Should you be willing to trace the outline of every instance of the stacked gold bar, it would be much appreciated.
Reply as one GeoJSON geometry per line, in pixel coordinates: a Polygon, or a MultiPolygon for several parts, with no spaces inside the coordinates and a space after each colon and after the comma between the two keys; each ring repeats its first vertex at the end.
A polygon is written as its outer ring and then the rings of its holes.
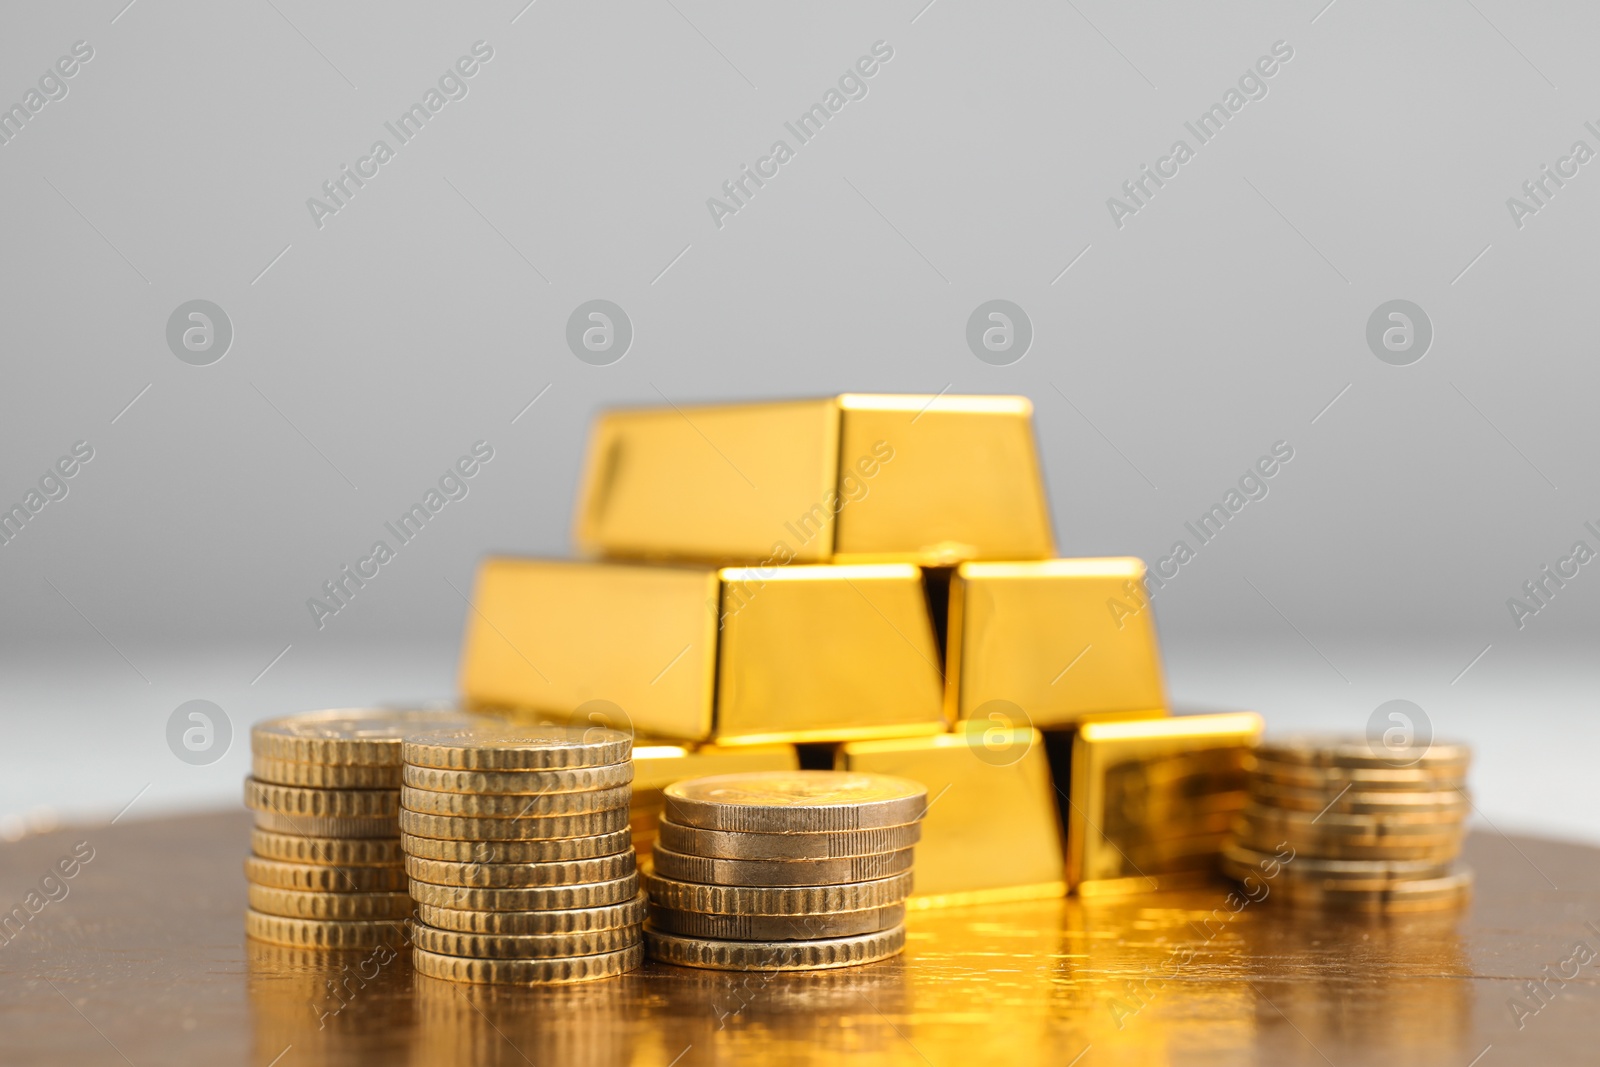
{"type": "Polygon", "coordinates": [[[910,891],[913,847],[920,838],[920,820],[927,807],[927,791],[915,782],[885,776],[823,771],[798,771],[723,775],[678,782],[666,789],[666,809],[647,882],[651,905],[645,940],[653,959],[685,966],[731,970],[816,970],[875,962],[897,954],[904,947],[904,902],[910,891]]]}
{"type": "Polygon", "coordinates": [[[1249,802],[1238,815],[1223,859],[1224,871],[1239,881],[1260,882],[1270,869],[1279,898],[1297,904],[1385,913],[1455,908],[1470,895],[1473,873],[1457,863],[1470,801],[1465,789],[1471,753],[1466,746],[1446,744],[1398,749],[1371,745],[1364,740],[1332,737],[1299,737],[1263,743],[1255,749],[1249,776],[1249,802]]]}
{"type": "Polygon", "coordinates": [[[415,968],[423,975],[479,983],[544,984],[579,982],[626,973],[641,961],[640,930],[644,909],[628,825],[633,768],[629,735],[605,728],[484,726],[421,733],[405,740],[400,819],[406,871],[420,916],[413,928],[415,968]]]}
{"type": "Polygon", "coordinates": [[[252,776],[246,780],[245,804],[256,812],[251,855],[244,868],[249,885],[246,932],[259,940],[317,949],[366,948],[406,942],[404,922],[412,913],[399,839],[402,736],[411,731],[462,724],[461,714],[426,710],[341,709],[265,721],[252,728],[252,776]]]}

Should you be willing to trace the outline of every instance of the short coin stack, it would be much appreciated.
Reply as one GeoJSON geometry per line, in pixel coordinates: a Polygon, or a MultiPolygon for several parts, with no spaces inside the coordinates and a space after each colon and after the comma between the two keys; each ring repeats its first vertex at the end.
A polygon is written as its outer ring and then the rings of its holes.
{"type": "Polygon", "coordinates": [[[904,903],[912,888],[912,853],[927,804],[926,788],[916,782],[888,776],[826,771],[772,771],[702,777],[669,785],[649,876],[650,920],[644,932],[651,958],[678,965],[727,970],[809,970],[869,963],[895,956],[905,946],[904,903]]]}
{"type": "Polygon", "coordinates": [[[331,710],[264,721],[252,729],[252,776],[246,780],[245,803],[256,812],[251,856],[246,862],[249,908],[246,914],[246,934],[263,941],[321,949],[366,948],[404,939],[402,923],[412,912],[398,837],[401,775],[401,738],[407,731],[436,729],[465,721],[459,713],[375,708],[331,710]]]}
{"type": "Polygon", "coordinates": [[[1446,909],[1458,905],[1470,895],[1472,872],[1457,863],[1470,801],[1464,789],[1471,754],[1467,746],[1439,744],[1425,748],[1375,749],[1363,740],[1331,737],[1302,737],[1266,742],[1256,748],[1248,785],[1249,799],[1223,855],[1224,871],[1241,881],[1274,870],[1273,891],[1294,903],[1382,912],[1446,909]]]}
{"type": "Polygon", "coordinates": [[[413,926],[414,966],[421,974],[458,981],[525,984],[577,982],[623,974],[642,962],[641,934],[644,906],[629,829],[632,766],[630,735],[611,729],[504,725],[445,730],[406,739],[400,818],[405,864],[420,920],[413,926]]]}

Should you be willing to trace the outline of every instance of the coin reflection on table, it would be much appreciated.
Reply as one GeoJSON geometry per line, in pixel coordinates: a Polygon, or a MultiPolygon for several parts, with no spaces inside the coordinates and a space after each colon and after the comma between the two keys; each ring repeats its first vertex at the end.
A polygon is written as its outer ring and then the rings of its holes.
{"type": "MultiPolygon", "coordinates": [[[[330,951],[245,939],[248,987],[254,1022],[254,1063],[269,1064],[292,1046],[301,1063],[327,1063],[369,1054],[375,1034],[404,1035],[413,1026],[414,1008],[410,993],[411,976],[410,947],[403,924],[395,924],[395,935],[387,942],[370,949],[330,951]]],[[[396,1036],[397,1049],[405,1040],[396,1036]]]]}

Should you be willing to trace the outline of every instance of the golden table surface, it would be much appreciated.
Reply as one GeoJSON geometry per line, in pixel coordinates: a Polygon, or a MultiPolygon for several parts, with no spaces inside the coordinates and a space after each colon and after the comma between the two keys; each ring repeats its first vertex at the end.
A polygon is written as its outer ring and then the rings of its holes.
{"type": "Polygon", "coordinates": [[[1481,832],[1472,836],[1465,852],[1479,879],[1475,900],[1465,912],[1383,919],[1294,912],[1272,899],[1228,912],[1223,884],[1117,901],[1073,899],[913,913],[903,958],[852,970],[770,976],[689,970],[653,964],[619,979],[550,990],[459,986],[415,975],[405,954],[382,966],[364,953],[320,956],[248,942],[242,928],[249,815],[242,812],[59,830],[0,847],[0,909],[24,908],[0,942],[0,1064],[250,1064],[281,1067],[355,1063],[631,1064],[670,1065],[863,1061],[941,1067],[992,1058],[995,1064],[1441,1064],[1450,1067],[1600,1063],[1600,849],[1481,832]],[[40,883],[81,841],[94,851],[70,879],[40,883]]]}

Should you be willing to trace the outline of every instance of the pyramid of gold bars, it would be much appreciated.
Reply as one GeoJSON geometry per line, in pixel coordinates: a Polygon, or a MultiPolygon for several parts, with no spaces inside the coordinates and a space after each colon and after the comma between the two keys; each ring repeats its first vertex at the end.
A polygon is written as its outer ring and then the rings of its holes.
{"type": "Polygon", "coordinates": [[[912,779],[928,790],[910,906],[1159,888],[1211,872],[1246,799],[1245,766],[1262,724],[1254,713],[1169,717],[1145,566],[1134,558],[1057,558],[1027,399],[1007,396],[842,395],[831,399],[603,412],[592,429],[574,526],[579,559],[487,558],[477,574],[460,665],[464,704],[474,710],[624,729],[635,735],[631,830],[641,863],[647,863],[669,784],[705,775],[804,768],[861,771],[912,779]]]}

